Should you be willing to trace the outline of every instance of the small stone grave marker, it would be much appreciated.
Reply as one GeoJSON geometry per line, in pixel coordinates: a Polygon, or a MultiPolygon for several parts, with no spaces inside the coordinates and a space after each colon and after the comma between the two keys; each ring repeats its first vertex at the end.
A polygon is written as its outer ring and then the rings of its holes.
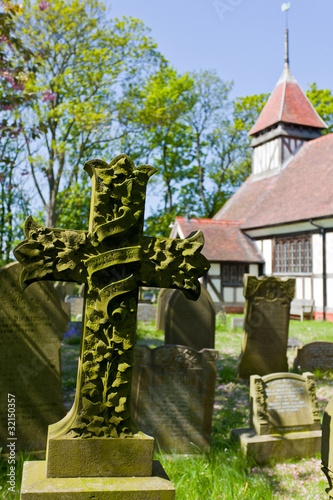
{"type": "Polygon", "coordinates": [[[35,283],[24,293],[21,288],[19,278],[23,267],[17,263],[12,263],[0,268],[0,392],[1,396],[0,413],[0,445],[6,454],[8,430],[7,394],[15,396],[15,439],[16,450],[45,450],[48,426],[62,418],[66,414],[62,398],[60,350],[62,335],[67,330],[68,318],[51,283],[43,282],[35,283]]]}
{"type": "Polygon", "coordinates": [[[244,319],[242,318],[235,317],[231,318],[231,329],[234,330],[237,328],[243,328],[244,319]]]}
{"type": "Polygon", "coordinates": [[[189,453],[196,452],[196,448],[209,450],[215,390],[216,368],[215,362],[218,357],[218,350],[204,349],[199,352],[184,346],[168,345],[151,349],[146,346],[136,345],[132,393],[132,414],[137,423],[142,430],[155,438],[160,448],[166,452],[189,453]]]}
{"type": "Polygon", "coordinates": [[[250,403],[251,407],[250,428],[244,429],[233,429],[232,434],[233,438],[240,441],[241,447],[245,453],[254,457],[258,463],[266,462],[271,457],[288,458],[314,455],[320,451],[321,433],[321,428],[313,374],[308,372],[303,375],[288,373],[275,373],[261,377],[257,375],[250,376],[250,403]]]}
{"type": "Polygon", "coordinates": [[[181,345],[190,347],[198,351],[206,348],[213,349],[215,342],[215,316],[216,316],[214,304],[206,288],[201,285],[201,293],[199,299],[195,302],[190,300],[179,290],[173,290],[169,296],[167,301],[164,321],[165,344],[171,345],[181,345]]]}
{"type": "Polygon", "coordinates": [[[65,303],[69,303],[70,305],[70,310],[71,316],[73,316],[76,318],[80,316],[82,319],[83,311],[84,301],[83,297],[77,296],[71,296],[69,295],[65,297],[65,303]]]}
{"type": "Polygon", "coordinates": [[[333,342],[316,341],[304,345],[297,349],[296,357],[294,361],[294,370],[311,371],[318,369],[324,371],[333,370],[333,342]]]}
{"type": "Polygon", "coordinates": [[[238,364],[238,377],[246,379],[255,374],[264,375],[276,372],[284,372],[288,370],[287,351],[290,303],[295,293],[295,279],[284,280],[274,277],[257,277],[246,274],[244,278],[244,295],[246,299],[244,314],[244,330],[241,355],[238,364]]]}

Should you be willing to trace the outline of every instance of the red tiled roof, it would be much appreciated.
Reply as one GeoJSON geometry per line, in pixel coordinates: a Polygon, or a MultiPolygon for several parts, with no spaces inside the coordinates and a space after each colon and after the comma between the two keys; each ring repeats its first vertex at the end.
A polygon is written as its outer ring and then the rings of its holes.
{"type": "Polygon", "coordinates": [[[289,123],[318,128],[322,129],[328,127],[320,117],[300,87],[296,80],[291,74],[288,66],[286,66],[269,99],[263,109],[257,121],[248,134],[253,135],[271,126],[280,122],[289,123]]]}
{"type": "Polygon", "coordinates": [[[250,176],[241,187],[227,202],[214,217],[214,220],[244,220],[240,227],[247,229],[276,225],[315,218],[333,216],[333,134],[328,134],[319,138],[305,143],[284,169],[277,175],[261,179],[250,176]]]}
{"type": "Polygon", "coordinates": [[[205,239],[205,243],[202,252],[207,259],[211,262],[216,261],[232,261],[254,263],[262,263],[264,260],[253,240],[252,240],[241,231],[239,227],[240,221],[223,221],[208,219],[191,219],[187,220],[182,217],[176,217],[174,226],[171,232],[171,237],[175,237],[180,229],[185,238],[192,232],[199,230],[203,232],[205,239]]]}

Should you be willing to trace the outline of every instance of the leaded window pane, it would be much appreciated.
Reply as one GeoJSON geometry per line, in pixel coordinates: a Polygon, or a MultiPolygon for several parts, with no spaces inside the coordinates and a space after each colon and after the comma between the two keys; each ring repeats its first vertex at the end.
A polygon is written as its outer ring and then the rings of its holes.
{"type": "Polygon", "coordinates": [[[305,272],[312,272],[312,265],[311,246],[310,241],[306,241],[305,244],[305,272]]]}
{"type": "Polygon", "coordinates": [[[295,242],[291,242],[290,245],[290,272],[296,272],[296,244],[295,242]]]}
{"type": "Polygon", "coordinates": [[[282,258],[281,251],[281,245],[282,244],[278,243],[276,245],[276,272],[278,273],[282,272],[282,267],[281,256],[282,258]]]}
{"type": "Polygon", "coordinates": [[[282,267],[282,272],[286,272],[285,273],[289,271],[289,267],[288,250],[288,242],[284,242],[286,243],[283,243],[283,255],[282,262],[283,260],[282,267]]]}
{"type": "Polygon", "coordinates": [[[297,272],[303,272],[304,268],[303,257],[303,243],[302,241],[298,241],[297,244],[297,272]]]}

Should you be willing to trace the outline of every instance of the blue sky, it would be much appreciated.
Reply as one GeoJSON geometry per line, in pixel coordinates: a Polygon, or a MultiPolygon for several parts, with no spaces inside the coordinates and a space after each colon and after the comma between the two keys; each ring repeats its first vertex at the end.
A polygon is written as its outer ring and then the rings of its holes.
{"type": "MultiPolygon", "coordinates": [[[[234,80],[233,97],[272,91],[283,69],[285,16],[281,11],[282,0],[106,0],[106,4],[111,8],[111,17],[131,16],[139,18],[151,29],[152,36],[157,43],[160,50],[175,68],[181,72],[204,69],[214,69],[224,81],[234,80]]],[[[290,0],[291,8],[288,13],[288,21],[290,33],[290,68],[303,90],[307,90],[309,84],[315,81],[320,88],[333,88],[333,0],[290,0]]]]}
{"type": "MultiPolygon", "coordinates": [[[[233,98],[262,93],[271,93],[282,72],[284,63],[284,35],[286,24],[286,14],[281,11],[283,0],[105,0],[112,17],[131,16],[141,19],[151,30],[152,36],[162,53],[178,71],[216,70],[217,74],[225,81],[234,81],[233,98]]],[[[319,88],[333,89],[333,0],[290,0],[291,7],[288,13],[288,19],[290,46],[290,69],[305,92],[311,83],[316,82],[319,88]]],[[[150,214],[155,207],[159,199],[152,186],[148,190],[146,213],[150,214]]]]}

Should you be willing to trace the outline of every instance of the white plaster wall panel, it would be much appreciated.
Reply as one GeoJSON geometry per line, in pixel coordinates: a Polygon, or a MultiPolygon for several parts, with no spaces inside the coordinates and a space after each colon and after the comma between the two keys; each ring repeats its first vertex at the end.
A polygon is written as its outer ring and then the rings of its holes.
{"type": "Polygon", "coordinates": [[[295,296],[295,298],[299,299],[303,299],[303,278],[298,277],[299,278],[296,278],[295,296]]]}
{"type": "Polygon", "coordinates": [[[327,281],[327,308],[333,309],[333,278],[328,278],[327,281]]]}
{"type": "Polygon", "coordinates": [[[318,278],[314,278],[313,283],[313,298],[315,302],[315,306],[316,308],[324,306],[323,305],[323,283],[322,279],[318,278]]]}
{"type": "Polygon", "coordinates": [[[326,233],[326,254],[327,258],[326,263],[327,269],[327,273],[333,274],[333,233],[326,233]]]}
{"type": "Polygon", "coordinates": [[[220,279],[211,279],[211,281],[215,287],[218,292],[221,292],[221,283],[220,279]]]}
{"type": "Polygon", "coordinates": [[[220,264],[216,263],[210,263],[211,266],[208,273],[210,276],[213,275],[220,275],[220,264]]]}
{"type": "Polygon", "coordinates": [[[268,239],[267,240],[263,240],[263,251],[262,251],[265,262],[265,265],[264,272],[267,276],[272,274],[272,240],[268,239]]]}
{"type": "Polygon", "coordinates": [[[216,295],[210,284],[208,284],[207,287],[207,289],[214,303],[215,302],[220,302],[220,298],[216,295]]]}
{"type": "Polygon", "coordinates": [[[312,299],[311,281],[311,278],[304,278],[304,299],[308,300],[312,299]]]}
{"type": "Polygon", "coordinates": [[[243,288],[240,287],[236,289],[236,302],[238,303],[242,303],[242,305],[245,301],[245,299],[243,293],[243,288]]]}
{"type": "Polygon", "coordinates": [[[262,250],[262,240],[256,240],[255,243],[261,253],[262,250]]]}
{"type": "Polygon", "coordinates": [[[232,287],[223,287],[223,301],[226,303],[233,303],[234,301],[234,288],[232,287]]]}
{"type": "Polygon", "coordinates": [[[273,140],[254,148],[253,153],[253,157],[252,170],[254,174],[259,174],[265,171],[273,170],[279,167],[279,143],[280,139],[278,138],[273,140]]]}
{"type": "Polygon", "coordinates": [[[314,234],[313,236],[312,234],[312,247],[313,269],[313,273],[316,274],[322,274],[322,236],[318,234],[314,234]]]}
{"type": "Polygon", "coordinates": [[[257,277],[258,277],[259,273],[259,268],[258,264],[250,264],[249,267],[249,274],[253,275],[257,277]]]}

